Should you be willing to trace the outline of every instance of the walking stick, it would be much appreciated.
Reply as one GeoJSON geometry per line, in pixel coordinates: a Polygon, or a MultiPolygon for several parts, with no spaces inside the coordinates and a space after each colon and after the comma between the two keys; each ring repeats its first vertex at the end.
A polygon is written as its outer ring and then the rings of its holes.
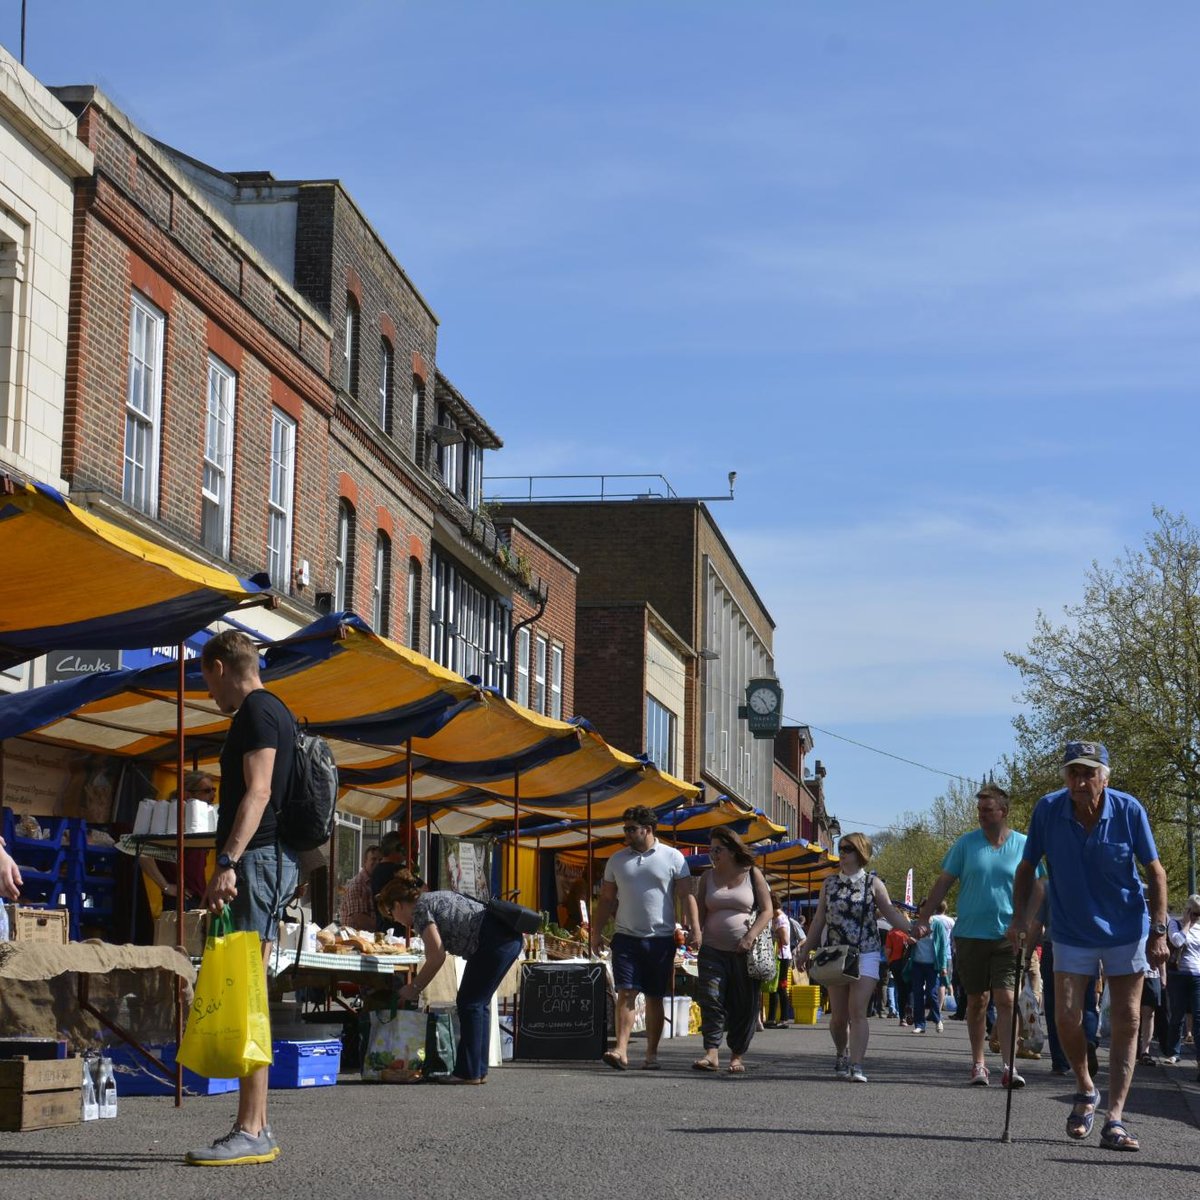
{"type": "Polygon", "coordinates": [[[1008,1075],[1009,1085],[1007,1089],[1005,1124],[1000,1141],[1004,1144],[1011,1144],[1013,1140],[1010,1131],[1013,1090],[1013,1077],[1016,1072],[1016,1051],[1018,1019],[1018,1000],[1024,980],[1026,954],[1025,949],[1025,934],[1021,933],[1019,945],[1017,983],[1013,1000],[1008,1065],[1008,1075]]]}

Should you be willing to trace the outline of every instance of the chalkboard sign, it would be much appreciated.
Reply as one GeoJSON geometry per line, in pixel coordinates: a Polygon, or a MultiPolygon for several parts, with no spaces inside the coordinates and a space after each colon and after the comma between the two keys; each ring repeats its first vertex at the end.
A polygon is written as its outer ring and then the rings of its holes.
{"type": "Polygon", "coordinates": [[[556,1059],[589,1060],[599,1059],[606,1045],[606,1008],[607,980],[604,966],[599,963],[568,963],[539,962],[521,964],[514,1056],[519,1059],[556,1059]]]}

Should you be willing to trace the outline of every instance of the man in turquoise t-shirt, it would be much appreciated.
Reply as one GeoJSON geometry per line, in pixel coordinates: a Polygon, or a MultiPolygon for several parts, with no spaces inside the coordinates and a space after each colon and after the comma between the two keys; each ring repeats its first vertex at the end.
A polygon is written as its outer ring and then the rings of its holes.
{"type": "MultiPolygon", "coordinates": [[[[960,884],[954,933],[959,975],[968,997],[967,1020],[973,1058],[971,1084],[987,1086],[990,1077],[985,1062],[986,1015],[989,992],[997,1010],[995,1033],[1004,1054],[1009,1052],[1018,966],[1017,954],[1005,936],[1012,914],[1013,880],[1023,852],[1026,836],[1008,827],[1009,797],[1003,788],[991,783],[982,786],[976,796],[980,829],[963,835],[951,846],[942,863],[942,872],[918,913],[918,923],[927,930],[929,918],[956,880],[960,884]]],[[[1025,1082],[1013,1065],[1005,1062],[1001,1086],[1021,1088],[1025,1082]]]]}

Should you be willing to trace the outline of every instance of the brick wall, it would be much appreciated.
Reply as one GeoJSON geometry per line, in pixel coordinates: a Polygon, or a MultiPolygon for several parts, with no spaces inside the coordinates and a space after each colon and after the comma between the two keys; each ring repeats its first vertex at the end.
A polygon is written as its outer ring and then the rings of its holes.
{"type": "Polygon", "coordinates": [[[643,753],[645,740],[645,646],[647,613],[644,605],[605,605],[579,603],[576,633],[576,676],[575,695],[578,714],[587,718],[610,744],[630,754],[643,753]]]}

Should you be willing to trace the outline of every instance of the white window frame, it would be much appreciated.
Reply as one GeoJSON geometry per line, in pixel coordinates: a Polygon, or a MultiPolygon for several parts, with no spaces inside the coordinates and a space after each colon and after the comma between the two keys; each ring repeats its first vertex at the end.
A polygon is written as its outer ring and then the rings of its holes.
{"type": "Polygon", "coordinates": [[[408,570],[408,585],[405,622],[406,643],[411,649],[418,650],[420,637],[419,619],[420,609],[421,563],[417,558],[410,556],[408,570]]]}
{"type": "Polygon", "coordinates": [[[385,531],[379,530],[376,535],[372,594],[372,628],[383,637],[389,637],[390,612],[388,584],[390,540],[385,531]]]}
{"type": "Polygon", "coordinates": [[[164,336],[166,315],[141,294],[133,291],[131,299],[125,420],[123,480],[122,496],[126,503],[152,517],[157,516],[163,377],[164,336]]]}
{"type": "Polygon", "coordinates": [[[382,429],[390,435],[392,431],[392,414],[391,407],[394,358],[392,347],[386,338],[380,338],[379,386],[379,422],[382,429]]]}
{"type": "Polygon", "coordinates": [[[421,430],[420,425],[420,411],[423,389],[423,385],[419,377],[414,375],[412,383],[411,408],[412,443],[412,452],[414,460],[419,462],[421,458],[420,449],[421,430]]]}
{"type": "Polygon", "coordinates": [[[354,353],[360,330],[360,312],[358,304],[352,294],[347,294],[344,330],[343,377],[343,389],[347,394],[355,395],[354,362],[354,353]]]}
{"type": "Polygon", "coordinates": [[[548,639],[540,634],[535,637],[534,646],[534,660],[532,666],[532,691],[530,707],[536,712],[544,714],[546,710],[547,692],[547,669],[548,639]]]}
{"type": "Polygon", "coordinates": [[[229,558],[230,546],[233,452],[237,375],[231,367],[210,353],[208,365],[204,459],[202,489],[202,541],[209,550],[223,558],[229,558]],[[214,512],[218,526],[215,538],[210,541],[205,519],[209,512],[214,512]]]}
{"type": "Polygon", "coordinates": [[[678,721],[677,714],[648,692],[646,698],[646,712],[645,751],[659,769],[669,774],[675,774],[676,748],[678,721]]]}
{"type": "Polygon", "coordinates": [[[530,630],[526,627],[517,631],[515,650],[515,680],[516,684],[514,698],[517,703],[528,708],[530,699],[530,630]]]}
{"type": "Polygon", "coordinates": [[[294,418],[277,408],[272,408],[270,477],[268,507],[268,569],[273,587],[286,594],[290,592],[294,506],[295,451],[297,423],[294,418]]]}
{"type": "Polygon", "coordinates": [[[349,501],[343,498],[338,503],[335,561],[334,611],[344,611],[352,594],[350,574],[351,562],[351,531],[354,524],[354,518],[349,501]]]}
{"type": "Polygon", "coordinates": [[[561,644],[552,643],[550,650],[550,675],[549,706],[548,715],[556,719],[562,719],[563,713],[563,648],[561,644]]]}

